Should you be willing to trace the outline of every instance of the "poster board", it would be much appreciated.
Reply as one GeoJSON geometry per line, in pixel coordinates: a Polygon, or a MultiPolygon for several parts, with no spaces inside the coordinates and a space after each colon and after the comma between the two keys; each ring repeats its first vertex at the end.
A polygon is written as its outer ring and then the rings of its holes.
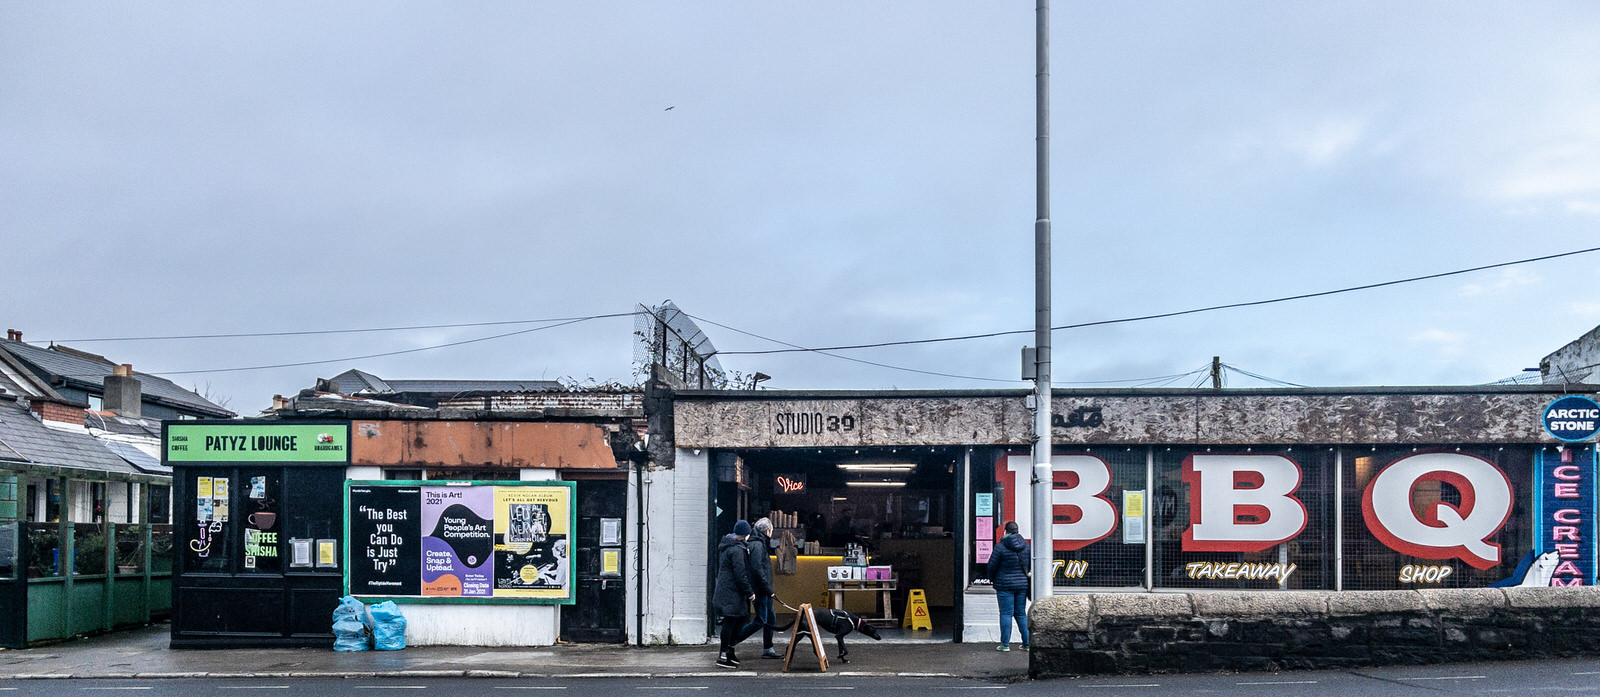
{"type": "Polygon", "coordinates": [[[344,588],[346,595],[411,603],[483,603],[572,604],[575,600],[575,566],[571,561],[572,538],[576,527],[575,484],[567,481],[501,482],[387,481],[346,481],[345,494],[346,550],[344,588]]]}
{"type": "Polygon", "coordinates": [[[793,626],[790,640],[786,650],[782,672],[789,672],[797,643],[795,639],[803,629],[807,631],[811,646],[818,661],[820,670],[824,672],[828,670],[826,654],[821,644],[820,633],[817,627],[813,608],[810,603],[802,603],[797,609],[797,617],[793,626]]]}

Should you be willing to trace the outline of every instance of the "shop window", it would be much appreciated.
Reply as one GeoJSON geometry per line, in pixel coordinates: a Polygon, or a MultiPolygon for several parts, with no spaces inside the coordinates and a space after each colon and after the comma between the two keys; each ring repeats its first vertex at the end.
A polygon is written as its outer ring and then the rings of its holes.
{"type": "Polygon", "coordinates": [[[15,519],[18,514],[18,479],[14,476],[2,476],[0,480],[0,519],[15,519]]]}
{"type": "Polygon", "coordinates": [[[413,481],[422,480],[424,475],[422,469],[384,469],[384,479],[392,481],[413,481]]]}
{"type": "Polygon", "coordinates": [[[73,556],[72,571],[73,575],[104,575],[106,571],[108,544],[106,537],[106,528],[103,524],[91,523],[77,523],[72,525],[73,541],[73,556]]]}
{"type": "Polygon", "coordinates": [[[235,520],[232,495],[237,479],[232,469],[205,469],[203,475],[192,470],[186,482],[187,488],[192,494],[183,505],[185,511],[189,511],[180,525],[185,569],[192,572],[211,573],[226,573],[233,569],[229,562],[235,555],[235,520]]]}
{"type": "Polygon", "coordinates": [[[44,522],[58,522],[61,518],[63,491],[63,480],[53,478],[47,480],[44,498],[44,522]]]}
{"type": "Polygon", "coordinates": [[[282,470],[282,495],[279,500],[280,512],[277,518],[280,559],[284,572],[340,574],[343,565],[344,487],[344,469],[331,467],[289,467],[282,470]]]}
{"type": "Polygon", "coordinates": [[[149,523],[171,524],[171,486],[157,485],[148,485],[149,509],[149,523]]]}
{"type": "Polygon", "coordinates": [[[16,579],[16,570],[17,554],[21,542],[20,537],[23,533],[23,524],[15,521],[0,522],[0,579],[16,579]]]}
{"type": "MultiPolygon", "coordinates": [[[[1442,448],[1382,446],[1374,448],[1346,449],[1343,500],[1344,537],[1343,588],[1347,590],[1369,590],[1482,587],[1509,577],[1520,560],[1533,549],[1534,517],[1532,473],[1533,448],[1493,447],[1442,448]],[[1413,556],[1392,548],[1370,530],[1363,509],[1363,497],[1375,478],[1388,467],[1405,458],[1436,452],[1461,455],[1489,462],[1504,475],[1512,490],[1511,511],[1497,533],[1485,540],[1499,547],[1500,564],[1480,570],[1460,559],[1432,559],[1413,556]]],[[[1466,483],[1454,478],[1425,477],[1413,482],[1410,493],[1411,513],[1424,521],[1442,504],[1459,508],[1466,494],[1457,485],[1466,483]]]]}
{"type": "Polygon", "coordinates": [[[52,522],[31,522],[26,524],[25,535],[25,542],[28,546],[28,578],[60,577],[60,558],[61,540],[59,524],[52,522]]]}
{"type": "Polygon", "coordinates": [[[242,545],[241,572],[246,573],[279,573],[282,569],[283,544],[280,521],[283,511],[279,504],[282,494],[279,468],[239,469],[241,490],[237,498],[240,506],[242,545]]]}
{"type": "MultiPolygon", "coordinates": [[[[1328,448],[1247,447],[1213,451],[1162,447],[1155,452],[1155,489],[1152,502],[1154,585],[1159,588],[1253,589],[1333,589],[1335,585],[1333,554],[1337,516],[1333,493],[1335,452],[1328,448]],[[1196,541],[1185,537],[1197,533],[1192,513],[1205,503],[1196,498],[1197,466],[1185,468],[1203,458],[1259,458],[1265,471],[1281,477],[1299,471],[1298,485],[1292,496],[1304,507],[1304,523],[1298,534],[1277,544],[1250,539],[1235,541],[1196,541]]],[[[1243,492],[1265,484],[1264,476],[1247,469],[1236,473],[1234,487],[1243,492]]],[[[1265,523],[1255,505],[1247,504],[1239,506],[1235,523],[1244,526],[1265,523]]],[[[1272,535],[1283,531],[1269,528],[1272,535]]]]}

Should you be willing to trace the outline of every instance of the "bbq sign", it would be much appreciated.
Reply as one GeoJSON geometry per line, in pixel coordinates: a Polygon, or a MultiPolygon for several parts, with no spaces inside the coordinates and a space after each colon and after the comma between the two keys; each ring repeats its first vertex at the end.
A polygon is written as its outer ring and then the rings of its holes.
{"type": "Polygon", "coordinates": [[[1600,428],[1600,404],[1587,397],[1572,395],[1554,401],[1544,410],[1543,423],[1545,430],[1552,436],[1560,440],[1568,442],[1583,441],[1592,438],[1600,428]]]}

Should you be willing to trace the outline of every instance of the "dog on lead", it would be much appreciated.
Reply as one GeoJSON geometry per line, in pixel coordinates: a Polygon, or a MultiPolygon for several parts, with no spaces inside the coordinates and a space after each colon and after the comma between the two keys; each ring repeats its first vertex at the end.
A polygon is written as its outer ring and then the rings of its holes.
{"type": "MultiPolygon", "coordinates": [[[[834,635],[838,649],[836,660],[842,663],[848,663],[845,637],[854,632],[858,632],[877,641],[881,641],[881,636],[876,628],[854,613],[843,610],[813,610],[817,627],[834,635]]],[[[809,631],[801,627],[790,641],[799,641],[804,637],[809,637],[809,631]]],[[[775,631],[786,631],[798,623],[798,617],[782,627],[773,627],[775,631]]]]}

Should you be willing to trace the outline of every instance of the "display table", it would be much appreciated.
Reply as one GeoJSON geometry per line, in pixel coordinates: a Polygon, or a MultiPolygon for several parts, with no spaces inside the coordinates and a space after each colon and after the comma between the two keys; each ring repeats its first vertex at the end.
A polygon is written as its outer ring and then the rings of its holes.
{"type": "Polygon", "coordinates": [[[874,624],[886,624],[892,628],[896,621],[893,611],[893,602],[890,594],[897,589],[898,575],[894,574],[887,580],[839,580],[829,581],[827,588],[832,597],[831,608],[836,609],[845,609],[845,594],[850,593],[881,593],[882,614],[878,616],[863,616],[864,621],[874,624]]]}

